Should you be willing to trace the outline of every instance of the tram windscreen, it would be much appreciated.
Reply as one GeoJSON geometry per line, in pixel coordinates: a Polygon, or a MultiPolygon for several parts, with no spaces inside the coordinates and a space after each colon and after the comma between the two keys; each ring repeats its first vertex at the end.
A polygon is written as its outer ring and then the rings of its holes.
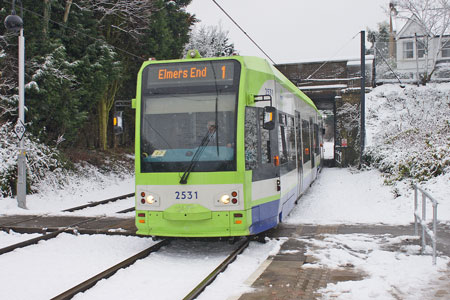
{"type": "Polygon", "coordinates": [[[146,67],[143,72],[142,81],[141,134],[141,172],[184,172],[193,163],[193,172],[227,171],[236,170],[236,115],[239,75],[240,66],[238,62],[233,60],[209,61],[164,64],[153,64],[146,67]]]}

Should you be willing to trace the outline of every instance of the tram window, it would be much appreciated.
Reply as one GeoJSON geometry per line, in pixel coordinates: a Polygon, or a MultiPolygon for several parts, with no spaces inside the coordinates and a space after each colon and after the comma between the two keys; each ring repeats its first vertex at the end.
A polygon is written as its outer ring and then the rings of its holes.
{"type": "Polygon", "coordinates": [[[302,120],[302,131],[303,151],[303,163],[306,163],[311,160],[310,159],[311,144],[310,137],[310,126],[308,121],[306,120],[302,120]]]}
{"type": "Polygon", "coordinates": [[[258,135],[259,137],[258,130],[258,109],[254,107],[246,107],[245,126],[245,162],[246,170],[251,170],[256,168],[258,164],[258,135]]]}
{"type": "Polygon", "coordinates": [[[318,124],[314,124],[315,136],[315,154],[318,155],[320,154],[320,150],[319,133],[319,128],[318,124]]]}
{"type": "Polygon", "coordinates": [[[270,131],[266,129],[263,128],[264,120],[264,112],[262,109],[260,112],[260,125],[261,147],[261,164],[271,163],[270,140],[270,131]]]}
{"type": "Polygon", "coordinates": [[[289,116],[288,115],[288,120],[287,137],[287,141],[289,157],[289,161],[294,161],[295,163],[296,158],[295,139],[295,135],[294,118],[289,116]]]}
{"type": "MultiPolygon", "coordinates": [[[[279,144],[278,142],[280,157],[280,164],[283,165],[283,164],[288,162],[288,151],[286,137],[286,128],[285,124],[280,122],[280,127],[278,139],[279,139],[279,144]]],[[[284,119],[284,115],[280,114],[280,120],[284,119]]]]}

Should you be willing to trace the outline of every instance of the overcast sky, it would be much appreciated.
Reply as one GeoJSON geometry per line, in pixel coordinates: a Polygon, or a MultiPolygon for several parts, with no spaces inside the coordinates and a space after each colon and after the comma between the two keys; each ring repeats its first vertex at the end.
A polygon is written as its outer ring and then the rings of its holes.
{"type": "MultiPolygon", "coordinates": [[[[216,0],[228,13],[276,63],[280,63],[348,58],[358,58],[360,54],[360,37],[359,32],[368,28],[377,29],[377,24],[384,21],[389,21],[385,11],[388,7],[389,0],[247,0],[216,0]]],[[[201,21],[199,25],[221,25],[223,29],[229,31],[229,38],[234,44],[240,55],[247,55],[264,57],[263,53],[245,36],[211,0],[193,0],[191,5],[187,6],[187,11],[194,14],[201,21]]],[[[371,43],[367,43],[368,48],[371,43]]]]}

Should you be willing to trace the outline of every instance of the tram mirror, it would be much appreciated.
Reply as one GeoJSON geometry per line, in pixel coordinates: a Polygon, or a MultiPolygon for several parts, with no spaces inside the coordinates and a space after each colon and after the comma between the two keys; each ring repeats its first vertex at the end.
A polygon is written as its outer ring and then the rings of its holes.
{"type": "Polygon", "coordinates": [[[274,107],[270,106],[266,106],[265,108],[264,106],[264,119],[263,128],[269,130],[273,130],[275,127],[275,122],[276,110],[274,107]]]}

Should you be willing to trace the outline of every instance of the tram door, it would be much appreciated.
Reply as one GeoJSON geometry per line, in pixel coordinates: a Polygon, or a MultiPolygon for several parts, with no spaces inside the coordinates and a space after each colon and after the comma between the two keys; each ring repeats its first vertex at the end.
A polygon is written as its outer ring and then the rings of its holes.
{"type": "Polygon", "coordinates": [[[298,187],[297,200],[300,195],[302,191],[303,179],[303,167],[302,146],[302,138],[301,121],[300,112],[296,111],[295,114],[295,130],[297,153],[297,161],[298,183],[298,187]]]}

